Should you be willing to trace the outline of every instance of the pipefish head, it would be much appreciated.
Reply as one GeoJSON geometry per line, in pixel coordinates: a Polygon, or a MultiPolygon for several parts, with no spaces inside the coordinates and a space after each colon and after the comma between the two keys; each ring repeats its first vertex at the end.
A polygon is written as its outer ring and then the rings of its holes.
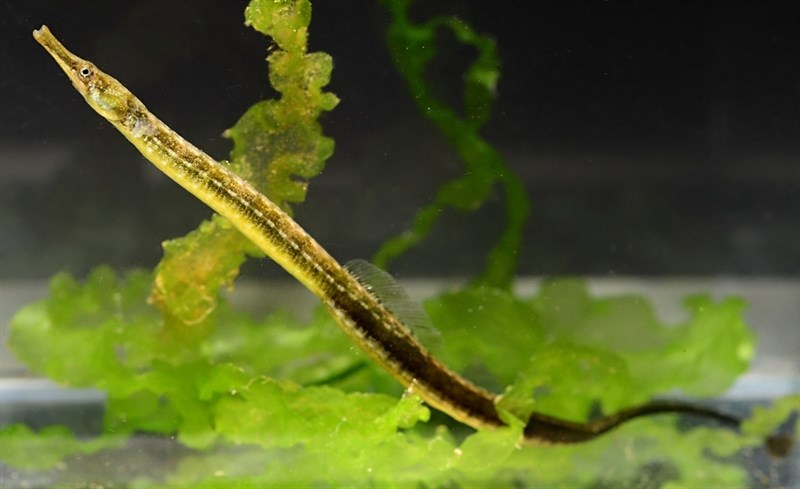
{"type": "Polygon", "coordinates": [[[71,81],[76,90],[84,97],[88,104],[102,116],[112,122],[123,120],[130,108],[135,102],[135,97],[117,80],[98,69],[94,64],[75,55],[69,51],[55,38],[47,27],[43,25],[39,30],[33,30],[33,36],[48,52],[56,61],[71,81]]]}

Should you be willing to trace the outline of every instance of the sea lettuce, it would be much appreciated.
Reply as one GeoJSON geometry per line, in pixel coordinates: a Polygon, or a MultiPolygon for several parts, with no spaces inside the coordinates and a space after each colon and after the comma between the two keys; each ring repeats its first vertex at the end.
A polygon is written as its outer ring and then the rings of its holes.
{"type": "MultiPolygon", "coordinates": [[[[664,392],[650,387],[636,372],[637,354],[699,340],[707,347],[687,354],[720,358],[730,371],[728,379],[716,378],[714,387],[721,392],[745,365],[738,356],[752,347],[752,336],[744,330],[729,342],[711,342],[719,334],[709,323],[726,322],[742,312],[739,301],[709,302],[680,325],[649,324],[646,306],[627,320],[615,312],[629,307],[630,296],[587,298],[585,307],[569,312],[576,326],[616,317],[620,329],[634,335],[639,324],[650,330],[652,345],[624,342],[612,347],[598,339],[563,330],[559,317],[550,315],[541,300],[566,301],[586,286],[569,278],[545,283],[533,297],[518,297],[503,289],[473,286],[443,294],[426,301],[426,307],[443,336],[442,359],[490,385],[506,386],[500,407],[508,412],[509,428],[471,433],[442,417],[430,422],[431,413],[416,395],[399,395],[397,386],[386,374],[358,354],[323,311],[303,323],[279,311],[259,321],[223,306],[216,314],[225,326],[199,344],[196,356],[175,358],[158,339],[159,311],[145,302],[153,275],[135,271],[122,278],[101,266],[83,284],[63,273],[52,280],[50,297],[21,309],[12,322],[12,348],[34,371],[69,386],[97,386],[108,392],[104,434],[93,440],[77,439],[61,429],[37,435],[17,426],[0,431],[4,462],[24,466],[19,451],[35,442],[40,455],[28,464],[38,467],[96,449],[117,450],[122,435],[143,432],[176,436],[180,444],[197,450],[186,455],[166,481],[139,478],[137,487],[182,487],[199,484],[208,487],[255,487],[279,483],[401,487],[422,482],[431,487],[477,484],[508,487],[521,483],[528,486],[589,486],[603,480],[614,482],[643,476],[654,461],[661,459],[669,484],[741,484],[747,473],[730,458],[740,449],[759,446],[799,403],[795,397],[758,410],[741,435],[711,426],[679,430],[670,416],[637,421],[593,442],[576,446],[544,447],[520,445],[521,419],[532,409],[582,421],[598,408],[609,412],[664,392]],[[71,352],[80,352],[87,362],[75,362],[71,352]],[[48,448],[54,432],[60,441],[48,448]]],[[[686,368],[680,377],[654,383],[667,390],[692,385],[701,374],[686,368]]],[[[669,358],[647,371],[667,379],[671,367],[669,358]]],[[[701,370],[706,366],[688,355],[687,363],[701,370]]]]}
{"type": "Polygon", "coordinates": [[[740,299],[730,298],[715,302],[707,296],[688,297],[686,301],[688,319],[677,325],[662,324],[649,304],[642,296],[591,297],[583,280],[564,278],[544,282],[535,297],[521,298],[506,290],[475,286],[443,294],[427,303],[428,312],[441,332],[447,346],[441,354],[448,364],[472,376],[475,381],[501,390],[507,387],[506,400],[528,405],[521,415],[526,419],[530,409],[577,420],[585,420],[594,408],[609,414],[629,405],[642,403],[659,394],[677,390],[696,396],[715,396],[723,393],[748,366],[754,352],[755,338],[742,320],[744,305],[740,299]],[[492,345],[485,349],[475,345],[492,345]]]}
{"type": "Polygon", "coordinates": [[[85,440],[77,439],[67,426],[55,425],[47,426],[37,432],[22,424],[12,424],[0,427],[0,441],[2,448],[0,452],[0,461],[14,467],[26,469],[49,469],[58,465],[66,456],[78,454],[90,455],[103,450],[112,450],[121,447],[125,441],[125,437],[108,434],[104,436],[85,440]]]}
{"type": "MultiPolygon", "coordinates": [[[[232,311],[219,311],[221,320],[235,327],[208,338],[201,346],[197,358],[174,358],[145,331],[157,332],[159,312],[144,302],[152,275],[136,271],[121,279],[109,269],[101,266],[82,285],[64,273],[52,279],[50,298],[27,306],[14,317],[11,346],[32,370],[67,386],[97,386],[108,392],[104,435],[94,440],[80,441],[63,429],[48,429],[36,436],[24,427],[12,427],[0,432],[4,462],[26,467],[40,467],[60,460],[66,454],[89,453],[97,447],[111,447],[111,437],[117,444],[122,434],[136,432],[176,434],[179,441],[190,448],[214,450],[208,455],[197,454],[182,463],[191,464],[191,459],[211,457],[226,461],[226,467],[238,466],[238,457],[224,458],[232,446],[249,446],[262,457],[288,454],[275,450],[286,449],[292,454],[287,474],[272,466],[267,473],[275,477],[292,477],[297,483],[297,464],[323,463],[329,470],[309,472],[310,480],[360,480],[374,465],[376,475],[394,469],[384,463],[400,451],[409,451],[409,462],[433,464],[429,450],[439,452],[439,462],[446,462],[455,448],[454,438],[441,429],[434,440],[403,432],[428,419],[430,412],[416,395],[399,397],[363,391],[380,389],[381,382],[371,383],[371,376],[385,376],[379,371],[347,381],[360,385],[361,391],[314,385],[316,378],[328,378],[346,362],[362,362],[345,339],[323,315],[317,315],[304,325],[279,312],[259,322],[232,311]],[[287,351],[313,368],[304,372],[310,386],[279,378],[286,365],[287,351]],[[20,449],[38,443],[40,457],[21,464],[20,449]],[[69,352],[88,352],[87,363],[75,362],[69,352]],[[241,344],[259,345],[260,354],[236,346],[241,344]],[[60,441],[49,446],[56,434],[60,441]]],[[[214,475],[194,470],[189,480],[214,475]]],[[[188,483],[179,473],[174,476],[177,486],[188,483]]]]}
{"type": "MultiPolygon", "coordinates": [[[[323,52],[307,52],[308,28],[311,18],[311,3],[307,0],[252,0],[245,10],[245,24],[272,38],[276,47],[268,56],[270,85],[281,96],[277,99],[260,101],[249,108],[236,124],[224,133],[233,141],[230,168],[245,178],[285,211],[291,214],[291,205],[305,200],[309,180],[323,170],[326,161],[333,153],[335,141],[323,135],[317,119],[322,112],[332,110],[338,103],[338,97],[322,89],[329,83],[333,65],[331,57],[323,52]]],[[[215,215],[186,236],[168,241],[164,245],[164,255],[157,267],[150,300],[161,310],[164,321],[165,338],[176,348],[191,352],[199,342],[212,333],[217,323],[215,312],[221,302],[220,289],[231,286],[248,256],[263,257],[262,253],[225,219],[215,215]]]]}

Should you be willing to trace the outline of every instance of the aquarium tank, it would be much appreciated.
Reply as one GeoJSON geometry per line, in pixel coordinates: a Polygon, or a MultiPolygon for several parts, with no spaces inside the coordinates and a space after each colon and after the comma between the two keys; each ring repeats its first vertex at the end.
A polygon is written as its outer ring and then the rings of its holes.
{"type": "MultiPolygon", "coordinates": [[[[800,225],[800,47],[792,36],[800,8],[789,3],[545,2],[516,7],[487,2],[256,0],[232,2],[153,0],[105,4],[40,0],[1,6],[0,257],[0,486],[5,488],[128,487],[133,488],[238,487],[780,488],[800,485],[800,225]],[[430,351],[429,357],[487,392],[500,419],[495,427],[467,426],[456,409],[427,404],[422,380],[395,381],[393,366],[314,298],[315,282],[284,272],[307,249],[299,245],[287,264],[255,243],[148,162],[113,126],[94,113],[31,33],[45,23],[69,49],[120,81],[182,138],[203,150],[276,204],[280,223],[293,219],[337,261],[351,264],[347,273],[372,277],[359,286],[414,328],[407,340],[430,351]],[[686,402],[721,418],[670,413],[639,417],[578,444],[531,442],[526,421],[533,414],[581,425],[652,402],[686,402]]],[[[138,124],[132,133],[148,134],[152,126],[138,124]]]]}

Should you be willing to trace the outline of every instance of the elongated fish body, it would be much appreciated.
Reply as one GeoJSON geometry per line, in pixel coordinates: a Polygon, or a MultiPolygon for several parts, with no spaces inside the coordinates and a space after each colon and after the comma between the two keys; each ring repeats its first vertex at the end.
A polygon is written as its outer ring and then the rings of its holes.
{"type": "MultiPolygon", "coordinates": [[[[420,396],[431,406],[476,429],[483,429],[504,426],[496,407],[497,396],[475,385],[448,368],[430,354],[398,316],[348,270],[342,266],[288,215],[244,180],[188,142],[157,118],[122,84],[93,65],[69,52],[51,33],[45,25],[33,32],[34,37],[53,57],[91,107],[112,124],[155,166],[226,219],[322,301],[345,333],[372,358],[403,385],[420,396]]],[[[525,440],[543,443],[573,443],[586,441],[608,431],[633,418],[659,413],[682,412],[711,417],[737,427],[740,420],[709,409],[678,402],[655,402],[584,423],[576,423],[537,413],[532,414],[524,431],[525,440]]]]}

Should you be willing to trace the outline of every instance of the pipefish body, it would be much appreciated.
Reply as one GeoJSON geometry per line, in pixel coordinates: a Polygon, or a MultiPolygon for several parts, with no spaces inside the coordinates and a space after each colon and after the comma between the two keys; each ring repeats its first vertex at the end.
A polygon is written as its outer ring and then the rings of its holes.
{"type": "MultiPolygon", "coordinates": [[[[322,301],[345,333],[374,360],[402,384],[421,396],[427,404],[476,429],[496,428],[505,425],[496,407],[498,396],[468,381],[433,357],[398,317],[352,273],[341,265],[288,215],[244,180],[188,142],[157,118],[120,82],[68,51],[52,34],[45,25],[32,35],[53,57],[91,107],[112,124],[155,166],[226,219],[322,301]]],[[[738,419],[710,409],[684,403],[664,401],[654,402],[584,423],[577,423],[538,413],[532,413],[524,430],[524,440],[548,444],[581,442],[592,439],[634,418],[658,413],[681,412],[710,417],[732,426],[738,426],[738,419]]]]}

